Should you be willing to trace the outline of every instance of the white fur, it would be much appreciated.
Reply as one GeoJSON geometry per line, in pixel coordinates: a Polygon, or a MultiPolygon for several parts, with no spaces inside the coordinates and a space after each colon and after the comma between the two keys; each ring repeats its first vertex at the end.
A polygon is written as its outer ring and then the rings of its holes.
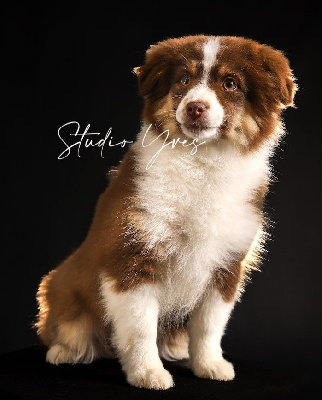
{"type": "Polygon", "coordinates": [[[192,132],[185,126],[186,114],[186,107],[189,102],[196,102],[201,101],[207,104],[209,108],[207,114],[207,129],[201,130],[197,135],[198,139],[213,138],[217,136],[218,132],[217,128],[222,124],[224,116],[224,112],[223,108],[219,102],[216,95],[214,91],[210,90],[208,86],[204,83],[200,83],[202,84],[196,86],[189,91],[182,100],[176,112],[176,120],[180,123],[183,133],[187,136],[191,138],[196,138],[196,133],[192,132]]]}
{"type": "Polygon", "coordinates": [[[212,38],[207,41],[204,46],[204,57],[203,61],[204,71],[204,75],[203,77],[205,81],[207,81],[211,67],[213,66],[216,60],[218,51],[219,51],[220,45],[220,37],[217,36],[216,38],[212,38]]]}
{"type": "MultiPolygon", "coordinates": [[[[209,120],[213,126],[200,135],[207,140],[194,152],[183,143],[171,144],[166,130],[162,135],[155,133],[150,126],[144,125],[133,148],[136,158],[136,169],[140,177],[137,182],[135,207],[146,211],[140,214],[140,226],[144,228],[144,234],[146,250],[162,248],[159,262],[163,264],[163,278],[155,284],[145,284],[133,290],[122,293],[114,292],[110,283],[103,278],[101,291],[107,319],[114,324],[114,342],[118,350],[121,362],[129,382],[136,386],[163,389],[174,385],[171,376],[163,367],[157,349],[158,330],[171,321],[181,323],[190,313],[189,332],[189,351],[191,367],[197,376],[228,381],[234,377],[233,365],[223,359],[220,341],[235,301],[226,303],[218,292],[209,289],[209,282],[217,268],[227,268],[234,263],[234,256],[246,253],[260,229],[261,219],[251,204],[253,193],[269,175],[269,159],[272,144],[267,143],[255,152],[243,154],[230,142],[221,139],[213,140],[225,114],[214,92],[207,87],[209,71],[215,61],[220,39],[211,40],[204,46],[204,76],[201,84],[188,92],[178,108],[176,116],[178,122],[184,124],[183,112],[188,101],[203,101],[210,106],[209,120]]],[[[127,236],[131,237],[131,227],[127,236]]]]}
{"type": "Polygon", "coordinates": [[[220,41],[218,37],[217,38],[208,40],[204,45],[203,76],[200,84],[190,89],[180,103],[176,113],[176,118],[179,123],[184,134],[189,137],[194,139],[196,137],[196,133],[192,132],[185,126],[186,116],[186,107],[189,102],[202,102],[208,106],[207,119],[207,128],[197,133],[198,139],[215,138],[218,134],[217,128],[222,124],[224,116],[224,111],[222,106],[218,100],[214,91],[209,88],[207,84],[209,77],[211,67],[214,65],[220,45],[220,41]]]}
{"type": "Polygon", "coordinates": [[[116,346],[122,367],[126,374],[128,382],[134,386],[143,387],[154,389],[166,389],[174,385],[170,373],[164,369],[158,354],[157,341],[158,312],[159,308],[158,293],[158,288],[154,285],[145,285],[141,286],[137,289],[123,293],[115,293],[111,287],[111,282],[104,282],[104,276],[101,288],[101,293],[106,310],[107,319],[113,323],[114,330],[113,335],[113,341],[116,346]]]}
{"type": "Polygon", "coordinates": [[[57,342],[48,351],[46,357],[46,361],[57,365],[63,363],[69,363],[73,364],[78,363],[82,363],[87,364],[92,362],[99,354],[93,343],[93,331],[91,325],[86,317],[83,317],[71,322],[65,322],[58,325],[57,342]],[[60,344],[64,342],[64,345],[60,344]]]}
{"type": "Polygon", "coordinates": [[[163,369],[157,348],[158,325],[160,329],[170,320],[180,322],[194,309],[190,325],[191,342],[190,347],[191,365],[196,375],[213,379],[228,380],[234,378],[233,366],[222,358],[220,340],[234,303],[225,303],[218,293],[211,293],[205,298],[204,293],[215,268],[228,268],[234,253],[245,253],[249,248],[260,227],[259,217],[249,202],[253,190],[257,188],[269,172],[268,161],[270,150],[267,145],[255,153],[242,155],[227,142],[207,143],[199,147],[197,153],[192,155],[189,149],[178,144],[175,148],[168,146],[164,147],[149,170],[145,167],[164,143],[162,139],[154,140],[153,132],[145,126],[132,148],[136,154],[137,170],[140,174],[138,182],[136,206],[145,210],[141,222],[145,228],[147,250],[156,248],[163,242],[165,252],[163,266],[165,272],[163,280],[157,284],[144,285],[134,290],[116,294],[111,287],[112,282],[103,282],[101,291],[107,319],[114,323],[114,342],[118,350],[121,362],[129,382],[133,385],[161,389],[172,386],[173,382],[169,373],[163,369]],[[143,135],[150,146],[142,147],[143,135]]]}
{"type": "MultiPolygon", "coordinates": [[[[143,127],[141,135],[133,148],[137,154],[137,169],[142,176],[138,183],[138,206],[148,211],[143,218],[143,224],[146,228],[146,234],[149,239],[146,243],[147,248],[155,248],[160,243],[167,243],[167,264],[164,268],[167,272],[161,294],[160,314],[165,315],[177,311],[179,317],[192,309],[203,292],[214,268],[227,267],[232,260],[232,255],[246,253],[260,227],[260,218],[249,202],[254,190],[259,187],[269,170],[268,166],[269,148],[265,147],[254,153],[243,155],[225,142],[219,143],[215,146],[210,142],[199,147],[196,154],[191,155],[188,149],[178,144],[174,149],[169,146],[164,148],[150,169],[146,171],[146,165],[162,145],[162,141],[154,141],[151,146],[143,148],[140,139],[147,129],[143,127]]],[[[153,134],[150,130],[147,135],[151,135],[151,143],[153,134]]]]}
{"type": "Polygon", "coordinates": [[[202,303],[195,309],[190,318],[189,323],[189,344],[190,364],[192,369],[197,376],[204,378],[223,380],[230,380],[234,378],[234,370],[232,364],[223,359],[222,351],[220,342],[230,314],[235,302],[225,303],[218,292],[213,290],[207,295],[202,303]]]}

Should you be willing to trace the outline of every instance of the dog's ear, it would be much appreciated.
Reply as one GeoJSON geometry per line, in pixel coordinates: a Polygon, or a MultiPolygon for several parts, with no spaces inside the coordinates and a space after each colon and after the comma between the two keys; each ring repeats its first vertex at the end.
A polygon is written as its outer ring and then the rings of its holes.
{"type": "Polygon", "coordinates": [[[296,80],[289,65],[289,61],[282,52],[266,45],[259,45],[256,49],[252,64],[251,73],[248,75],[249,81],[250,96],[254,96],[252,103],[257,105],[258,108],[262,108],[264,112],[270,110],[278,113],[283,109],[294,105],[294,96],[297,89],[296,80]]]}
{"type": "Polygon", "coordinates": [[[170,73],[170,67],[169,57],[165,48],[160,44],[150,46],[146,53],[146,57],[144,65],[134,68],[133,72],[137,75],[139,84],[139,94],[143,97],[149,97],[160,98],[166,95],[170,87],[170,81],[169,77],[170,73]]]}
{"type": "Polygon", "coordinates": [[[284,55],[281,51],[276,50],[268,46],[263,46],[261,50],[261,55],[263,62],[263,67],[266,72],[272,80],[274,82],[282,108],[285,108],[290,106],[294,106],[294,96],[297,89],[297,86],[295,82],[295,78],[290,68],[288,59],[284,55]]]}

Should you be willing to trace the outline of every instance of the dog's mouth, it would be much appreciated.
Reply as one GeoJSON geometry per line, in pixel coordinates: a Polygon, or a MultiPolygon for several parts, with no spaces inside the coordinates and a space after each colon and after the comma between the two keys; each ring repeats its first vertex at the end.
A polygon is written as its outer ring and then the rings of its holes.
{"type": "Polygon", "coordinates": [[[193,122],[184,123],[183,126],[184,128],[197,135],[204,131],[208,130],[209,129],[216,128],[208,124],[199,122],[200,121],[195,121],[193,122]]]}
{"type": "Polygon", "coordinates": [[[183,124],[179,124],[182,132],[188,137],[194,139],[196,138],[200,140],[202,139],[211,138],[216,138],[218,135],[218,126],[214,126],[206,123],[203,123],[199,121],[196,121],[192,122],[184,122],[183,124]]]}

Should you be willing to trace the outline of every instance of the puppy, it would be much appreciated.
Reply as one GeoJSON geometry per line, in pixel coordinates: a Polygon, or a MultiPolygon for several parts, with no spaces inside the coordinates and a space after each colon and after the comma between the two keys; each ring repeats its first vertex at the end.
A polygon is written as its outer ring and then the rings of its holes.
{"type": "Polygon", "coordinates": [[[99,199],[93,221],[85,242],[59,266],[43,278],[38,291],[39,313],[36,325],[42,342],[48,346],[47,361],[54,364],[67,363],[89,363],[97,357],[118,357],[129,383],[134,386],[152,389],[166,389],[173,386],[172,376],[163,366],[161,359],[189,359],[189,366],[197,377],[220,380],[233,380],[234,366],[222,357],[221,339],[231,312],[242,291],[252,269],[257,267],[264,236],[263,200],[270,180],[270,158],[284,132],[281,117],[282,110],[292,105],[296,86],[288,61],[282,52],[245,38],[197,35],[167,40],[149,47],[144,65],[135,69],[139,84],[139,93],[145,99],[141,132],[112,176],[108,187],[99,199]]]}

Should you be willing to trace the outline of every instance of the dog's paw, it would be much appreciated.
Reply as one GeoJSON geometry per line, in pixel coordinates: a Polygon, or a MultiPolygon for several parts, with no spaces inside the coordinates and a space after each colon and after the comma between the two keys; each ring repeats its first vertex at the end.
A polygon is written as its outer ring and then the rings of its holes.
{"type": "Polygon", "coordinates": [[[163,368],[157,368],[153,369],[149,369],[144,371],[137,372],[130,374],[128,374],[127,379],[128,383],[134,386],[141,388],[151,389],[158,390],[164,390],[169,388],[174,385],[172,376],[168,371],[163,368]]]}
{"type": "Polygon", "coordinates": [[[224,359],[214,361],[210,362],[199,363],[193,366],[193,371],[195,375],[201,378],[217,380],[224,381],[228,381],[234,379],[235,375],[233,364],[232,364],[224,359]]]}
{"type": "Polygon", "coordinates": [[[47,352],[46,357],[46,361],[52,364],[59,365],[57,364],[69,363],[73,363],[73,361],[69,351],[67,348],[59,344],[57,344],[50,347],[50,348],[47,352]]]}

